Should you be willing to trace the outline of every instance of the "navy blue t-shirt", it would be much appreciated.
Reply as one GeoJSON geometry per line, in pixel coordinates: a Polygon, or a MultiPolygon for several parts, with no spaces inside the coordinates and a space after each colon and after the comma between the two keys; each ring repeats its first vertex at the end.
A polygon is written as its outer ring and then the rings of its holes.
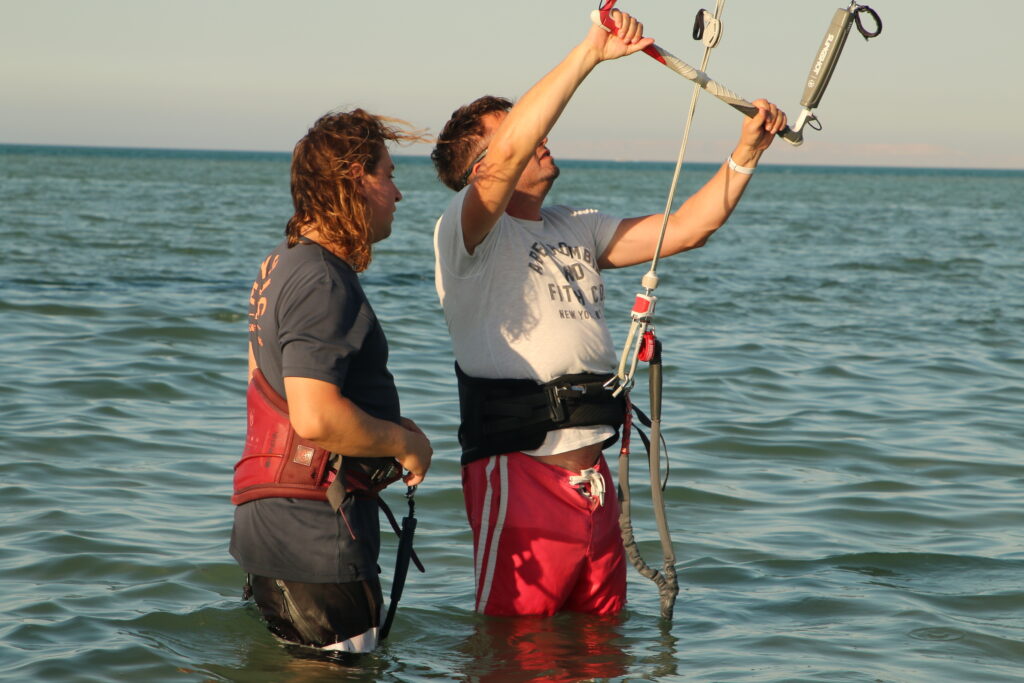
{"type": "MultiPolygon", "coordinates": [[[[357,276],[348,264],[314,242],[303,242],[291,248],[283,241],[264,261],[251,291],[249,306],[249,336],[259,369],[279,394],[284,395],[284,377],[307,377],[336,384],[344,396],[373,417],[398,422],[400,414],[398,392],[387,366],[388,348],[384,333],[364,293],[357,276]]],[[[377,502],[350,497],[342,507],[357,538],[353,540],[342,518],[325,502],[285,498],[258,499],[236,507],[230,553],[249,574],[310,583],[349,582],[376,577],[380,541],[377,502]]]]}

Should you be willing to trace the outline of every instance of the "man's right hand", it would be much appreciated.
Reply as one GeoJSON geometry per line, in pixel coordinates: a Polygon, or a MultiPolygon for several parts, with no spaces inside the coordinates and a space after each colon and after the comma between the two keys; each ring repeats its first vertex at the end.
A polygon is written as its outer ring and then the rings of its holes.
{"type": "Polygon", "coordinates": [[[433,449],[428,439],[422,430],[410,418],[400,417],[401,425],[406,431],[405,437],[407,454],[397,458],[398,461],[407,472],[403,477],[403,481],[409,486],[416,486],[424,480],[425,475],[431,464],[433,449]]]}
{"type": "Polygon", "coordinates": [[[387,457],[396,459],[409,473],[402,478],[411,486],[422,481],[431,461],[432,448],[428,439],[413,421],[401,417],[399,424],[371,416],[341,394],[336,385],[317,379],[290,376],[283,378],[292,425],[298,435],[329,451],[357,457],[387,457]]]}

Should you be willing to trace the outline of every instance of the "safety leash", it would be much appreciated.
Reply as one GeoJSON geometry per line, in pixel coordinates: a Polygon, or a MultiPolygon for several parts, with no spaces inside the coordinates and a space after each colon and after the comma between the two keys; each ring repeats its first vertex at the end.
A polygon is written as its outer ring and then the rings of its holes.
{"type": "Polygon", "coordinates": [[[394,517],[386,507],[382,508],[386,510],[386,514],[399,537],[396,561],[390,594],[390,602],[387,614],[380,633],[381,642],[388,637],[404,587],[411,559],[422,573],[424,569],[413,549],[413,538],[417,524],[415,517],[415,506],[414,497],[416,486],[409,486],[405,495],[408,502],[408,515],[402,519],[401,530],[398,529],[394,517]]]}
{"type": "Polygon", "coordinates": [[[666,446],[666,472],[664,480],[660,480],[660,448],[665,447],[660,428],[661,414],[661,355],[660,342],[656,341],[650,363],[651,391],[651,417],[647,416],[635,406],[631,404],[627,394],[627,410],[623,426],[622,445],[620,449],[618,473],[619,477],[620,527],[624,548],[628,558],[641,575],[653,581],[659,590],[661,617],[671,621],[678,589],[675,554],[669,532],[663,496],[668,477],[668,463],[666,446]],[[651,568],[640,554],[634,535],[631,519],[631,497],[629,477],[630,433],[635,428],[647,451],[652,501],[662,549],[663,563],[661,571],[651,568]],[[638,420],[652,431],[649,437],[632,423],[634,411],[638,420]]]}

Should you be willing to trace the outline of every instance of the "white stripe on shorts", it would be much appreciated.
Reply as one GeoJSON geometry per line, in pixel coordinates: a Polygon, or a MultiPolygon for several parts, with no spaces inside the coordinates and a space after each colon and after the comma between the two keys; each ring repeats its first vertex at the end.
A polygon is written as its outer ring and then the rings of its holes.
{"type": "Polygon", "coordinates": [[[482,512],[480,545],[477,560],[477,577],[482,587],[476,610],[483,614],[487,604],[495,570],[498,548],[507,510],[508,488],[508,455],[501,455],[491,459],[486,472],[487,486],[482,512]],[[499,466],[498,514],[493,529],[489,527],[491,517],[492,495],[491,477],[496,459],[499,466]],[[488,546],[488,535],[490,545],[486,564],[481,572],[480,563],[485,550],[488,546]]]}

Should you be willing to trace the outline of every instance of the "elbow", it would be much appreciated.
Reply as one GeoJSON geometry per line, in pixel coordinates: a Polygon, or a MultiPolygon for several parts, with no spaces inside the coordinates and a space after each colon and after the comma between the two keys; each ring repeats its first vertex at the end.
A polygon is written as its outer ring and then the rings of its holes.
{"type": "Polygon", "coordinates": [[[682,210],[688,206],[684,204],[673,216],[668,226],[669,234],[673,237],[670,241],[675,243],[671,253],[677,253],[700,248],[706,245],[713,234],[726,223],[727,216],[712,216],[696,217],[692,213],[684,214],[682,210]]]}
{"type": "Polygon", "coordinates": [[[697,231],[692,237],[692,241],[690,249],[695,249],[705,246],[714,234],[725,224],[725,219],[720,222],[717,222],[707,225],[701,230],[697,231]]]}
{"type": "Polygon", "coordinates": [[[693,236],[684,241],[677,244],[676,246],[666,245],[662,250],[661,256],[663,257],[700,248],[706,245],[714,231],[710,231],[701,235],[693,236]]]}
{"type": "Polygon", "coordinates": [[[313,412],[303,411],[295,411],[290,417],[290,423],[297,436],[305,440],[316,443],[325,440],[327,433],[327,423],[321,416],[313,412]]]}

